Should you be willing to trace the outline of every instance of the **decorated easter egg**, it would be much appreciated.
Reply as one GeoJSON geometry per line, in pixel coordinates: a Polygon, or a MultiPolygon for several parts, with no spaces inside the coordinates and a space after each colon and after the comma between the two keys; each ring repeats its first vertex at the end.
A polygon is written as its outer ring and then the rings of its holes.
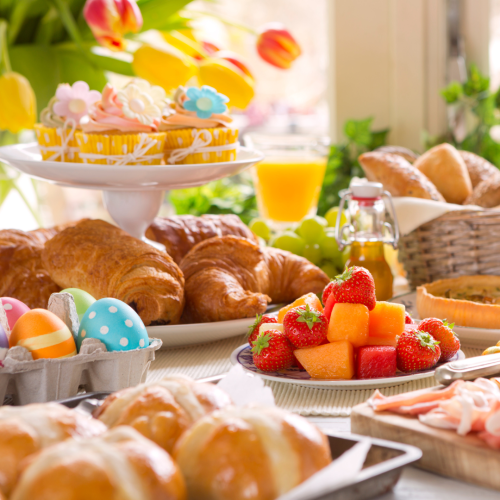
{"type": "Polygon", "coordinates": [[[61,291],[61,293],[70,293],[73,297],[75,302],[77,313],[81,323],[83,316],[87,310],[96,300],[93,296],[86,292],[80,289],[74,288],[68,288],[61,291]]]}
{"type": "Polygon", "coordinates": [[[0,325],[0,348],[9,348],[9,341],[6,333],[5,330],[1,324],[0,325]]]}
{"type": "Polygon", "coordinates": [[[19,318],[14,327],[11,333],[9,341],[10,347],[18,346],[22,346],[32,353],[33,359],[46,358],[59,358],[70,357],[76,355],[76,347],[74,339],[70,331],[64,322],[53,313],[47,310],[39,309],[34,309],[29,311],[19,318]]]}
{"type": "Polygon", "coordinates": [[[27,312],[30,311],[30,308],[22,302],[14,298],[6,297],[2,297],[0,300],[6,313],[9,326],[11,330],[13,329],[15,324],[20,317],[27,312]]]}
{"type": "Polygon", "coordinates": [[[78,350],[85,338],[95,338],[101,341],[105,344],[108,351],[124,351],[147,347],[149,343],[148,335],[145,327],[139,315],[129,306],[120,300],[112,298],[104,298],[97,301],[90,306],[82,319],[77,340],[78,350]]]}

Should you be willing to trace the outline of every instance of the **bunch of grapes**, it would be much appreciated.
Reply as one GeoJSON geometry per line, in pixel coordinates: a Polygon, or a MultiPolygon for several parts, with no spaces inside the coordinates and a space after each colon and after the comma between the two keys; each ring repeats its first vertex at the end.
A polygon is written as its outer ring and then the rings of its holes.
{"type": "MultiPolygon", "coordinates": [[[[319,266],[331,279],[341,273],[349,256],[349,249],[345,248],[341,253],[338,247],[335,237],[335,228],[339,207],[334,207],[328,211],[324,218],[319,216],[307,217],[300,222],[296,227],[274,235],[268,225],[261,219],[255,219],[250,222],[249,227],[256,235],[264,239],[271,246],[285,250],[304,257],[314,264],[319,266]]],[[[348,221],[343,213],[341,219],[341,227],[348,221]]]]}

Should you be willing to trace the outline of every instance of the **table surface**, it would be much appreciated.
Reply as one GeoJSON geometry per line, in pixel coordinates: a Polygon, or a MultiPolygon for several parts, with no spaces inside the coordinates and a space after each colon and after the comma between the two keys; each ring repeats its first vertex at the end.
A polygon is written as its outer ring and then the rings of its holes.
{"type": "MultiPolygon", "coordinates": [[[[406,467],[398,483],[392,492],[379,497],[375,500],[481,500],[500,500],[500,492],[488,489],[481,488],[465,483],[427,472],[414,467],[406,467]]],[[[320,417],[306,417],[310,421],[317,425],[321,428],[342,434],[350,434],[350,418],[320,417]]]]}

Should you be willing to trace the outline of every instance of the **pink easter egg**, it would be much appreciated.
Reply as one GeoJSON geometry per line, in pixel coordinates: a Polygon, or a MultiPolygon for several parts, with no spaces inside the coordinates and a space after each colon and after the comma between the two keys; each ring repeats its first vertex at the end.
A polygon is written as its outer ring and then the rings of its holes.
{"type": "Polygon", "coordinates": [[[30,310],[30,308],[22,302],[14,298],[6,297],[2,297],[0,300],[3,306],[6,313],[9,326],[11,331],[15,324],[20,317],[24,314],[30,310]]]}

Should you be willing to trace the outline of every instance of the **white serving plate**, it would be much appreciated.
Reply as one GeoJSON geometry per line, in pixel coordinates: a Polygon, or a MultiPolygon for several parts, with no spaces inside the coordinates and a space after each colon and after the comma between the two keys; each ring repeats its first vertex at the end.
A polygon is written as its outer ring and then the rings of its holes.
{"type": "MultiPolygon", "coordinates": [[[[312,379],[307,372],[296,367],[290,369],[277,372],[263,372],[256,368],[253,362],[249,344],[247,343],[235,349],[232,353],[230,359],[233,365],[240,364],[244,370],[254,375],[257,375],[266,380],[303,386],[327,389],[374,389],[399,385],[412,381],[425,378],[432,377],[435,372],[435,368],[410,374],[398,373],[395,377],[371,379],[332,380],[312,379]]],[[[460,350],[451,361],[465,359],[464,353],[460,350]]]]}
{"type": "MultiPolygon", "coordinates": [[[[488,347],[493,346],[500,340],[500,329],[487,329],[468,327],[455,326],[453,329],[459,338],[462,345],[484,349],[488,347]]],[[[419,320],[416,304],[416,292],[412,292],[403,294],[390,299],[390,302],[404,304],[406,309],[415,320],[419,320]]]]}
{"type": "Polygon", "coordinates": [[[202,185],[212,181],[237,174],[263,159],[263,154],[258,151],[243,147],[239,148],[236,161],[226,162],[201,164],[169,165],[129,165],[123,166],[47,161],[42,160],[37,143],[28,143],[0,147],[0,160],[28,175],[63,186],[110,191],[137,191],[178,189],[202,185]]]}

